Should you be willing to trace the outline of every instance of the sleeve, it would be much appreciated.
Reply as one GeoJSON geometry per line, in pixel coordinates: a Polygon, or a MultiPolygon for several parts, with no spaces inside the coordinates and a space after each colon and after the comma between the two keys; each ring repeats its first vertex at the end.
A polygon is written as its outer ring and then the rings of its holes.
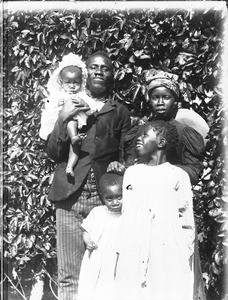
{"type": "Polygon", "coordinates": [[[88,216],[84,219],[81,225],[81,228],[85,231],[91,234],[92,232],[93,234],[93,230],[96,223],[97,222],[96,211],[95,209],[92,209],[88,216]]]}
{"type": "Polygon", "coordinates": [[[125,145],[124,140],[125,142],[125,137],[130,128],[131,125],[130,114],[129,110],[125,107],[124,108],[125,113],[123,115],[123,121],[121,131],[121,133],[119,145],[119,162],[121,163],[125,163],[124,158],[124,149],[125,145]]]}
{"type": "Polygon", "coordinates": [[[48,137],[54,128],[55,123],[58,117],[59,108],[56,104],[56,103],[47,98],[46,100],[45,98],[45,106],[42,112],[41,117],[41,126],[39,132],[40,137],[44,140],[47,140],[48,137]]]}
{"type": "Polygon", "coordinates": [[[139,126],[135,124],[128,130],[128,131],[126,135],[125,134],[124,147],[124,160],[126,164],[126,166],[129,166],[133,164],[135,158],[135,154],[134,150],[135,142],[138,130],[139,130],[139,126]]]}
{"type": "Polygon", "coordinates": [[[91,239],[96,243],[98,243],[98,242],[102,236],[106,228],[106,219],[104,215],[104,211],[102,206],[97,206],[99,207],[94,207],[89,214],[83,221],[81,225],[81,228],[88,233],[89,233],[91,239]]]}
{"type": "Polygon", "coordinates": [[[179,179],[176,186],[177,198],[179,210],[179,217],[183,231],[183,235],[186,243],[190,251],[190,257],[194,252],[195,230],[195,225],[193,207],[193,195],[190,182],[189,177],[186,172],[181,172],[179,179]]]}
{"type": "Polygon", "coordinates": [[[192,184],[196,184],[198,182],[203,170],[203,160],[205,149],[203,137],[194,129],[190,127],[186,127],[183,129],[182,138],[182,142],[181,157],[182,165],[177,165],[187,172],[190,178],[192,184]]]}
{"type": "Polygon", "coordinates": [[[61,162],[67,159],[69,151],[70,140],[68,135],[67,132],[67,124],[63,122],[59,117],[55,123],[53,131],[49,135],[45,146],[45,150],[48,156],[57,163],[61,162]]]}

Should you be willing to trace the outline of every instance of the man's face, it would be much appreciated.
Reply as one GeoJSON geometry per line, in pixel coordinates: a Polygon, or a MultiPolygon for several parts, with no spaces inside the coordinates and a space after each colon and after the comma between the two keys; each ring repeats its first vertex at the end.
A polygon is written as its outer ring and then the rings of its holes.
{"type": "Polygon", "coordinates": [[[175,99],[171,91],[165,87],[157,87],[152,90],[149,94],[150,101],[152,109],[152,112],[155,113],[158,118],[162,120],[169,120],[169,118],[173,110],[176,106],[175,99]]]}
{"type": "Polygon", "coordinates": [[[87,87],[91,93],[93,97],[102,97],[106,95],[111,86],[113,78],[112,68],[111,68],[109,59],[105,57],[99,56],[96,56],[92,57],[87,67],[88,75],[87,83],[87,87]]]}
{"type": "Polygon", "coordinates": [[[111,185],[103,187],[102,196],[103,200],[105,203],[105,204],[109,210],[109,211],[116,212],[121,212],[122,204],[122,186],[119,184],[113,184],[115,185],[111,185]]]}
{"type": "Polygon", "coordinates": [[[151,156],[158,148],[159,136],[158,138],[157,132],[155,128],[150,126],[145,126],[141,134],[137,139],[135,147],[135,152],[137,157],[143,158],[143,157],[147,158],[151,157],[151,156]]]}

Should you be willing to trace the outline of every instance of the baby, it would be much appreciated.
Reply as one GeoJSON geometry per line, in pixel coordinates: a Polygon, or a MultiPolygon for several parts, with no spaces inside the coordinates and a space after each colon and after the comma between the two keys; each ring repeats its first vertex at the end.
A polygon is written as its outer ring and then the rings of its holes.
{"type": "Polygon", "coordinates": [[[46,140],[53,129],[59,113],[66,101],[71,101],[75,99],[83,99],[87,105],[87,109],[78,113],[73,120],[69,121],[67,125],[67,131],[71,142],[69,152],[69,156],[66,171],[67,176],[74,177],[74,168],[77,162],[80,149],[80,142],[85,139],[86,135],[80,131],[87,121],[88,116],[92,114],[96,109],[96,104],[94,100],[86,94],[85,89],[87,77],[87,71],[86,66],[79,56],[72,53],[69,54],[64,56],[57,69],[53,73],[49,80],[48,85],[49,96],[45,104],[41,119],[40,137],[46,140]]]}

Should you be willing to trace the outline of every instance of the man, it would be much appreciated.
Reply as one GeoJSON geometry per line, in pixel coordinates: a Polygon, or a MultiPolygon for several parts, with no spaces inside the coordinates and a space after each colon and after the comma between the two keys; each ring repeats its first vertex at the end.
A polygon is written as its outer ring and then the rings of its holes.
{"type": "Polygon", "coordinates": [[[79,159],[74,170],[74,181],[69,182],[65,172],[66,165],[70,141],[66,129],[67,124],[79,111],[83,110],[82,103],[67,101],[60,112],[54,128],[47,141],[46,147],[46,151],[49,157],[58,163],[48,198],[56,203],[57,248],[59,285],[59,300],[76,300],[77,296],[78,280],[82,258],[85,250],[80,226],[83,220],[94,207],[102,204],[97,189],[97,184],[100,178],[106,171],[108,164],[112,161],[121,161],[123,157],[123,147],[125,135],[130,127],[130,119],[129,112],[125,106],[112,99],[113,67],[110,59],[106,53],[99,51],[90,56],[86,64],[88,73],[87,86],[89,96],[96,100],[97,104],[97,111],[92,115],[88,117],[87,125],[83,128],[86,135],[86,139],[82,141],[79,155],[79,159]]]}

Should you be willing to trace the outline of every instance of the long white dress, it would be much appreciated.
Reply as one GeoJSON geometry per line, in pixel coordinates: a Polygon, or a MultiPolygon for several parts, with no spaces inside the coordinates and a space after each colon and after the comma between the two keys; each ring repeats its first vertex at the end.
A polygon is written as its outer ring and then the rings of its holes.
{"type": "Polygon", "coordinates": [[[115,268],[118,257],[116,251],[117,248],[116,243],[119,232],[119,229],[121,217],[121,213],[113,213],[108,210],[106,206],[100,206],[93,208],[87,218],[83,220],[82,226],[90,235],[92,240],[99,246],[91,252],[87,250],[84,255],[80,271],[78,293],[78,300],[111,300],[113,295],[115,268]]]}
{"type": "Polygon", "coordinates": [[[194,250],[194,222],[191,187],[189,178],[186,172],[179,168],[168,163],[165,163],[158,166],[149,166],[142,164],[132,166],[127,169],[124,176],[123,189],[123,205],[121,221],[121,228],[119,246],[118,250],[119,256],[116,272],[115,284],[116,300],[193,300],[193,281],[192,258],[194,250]]]}

